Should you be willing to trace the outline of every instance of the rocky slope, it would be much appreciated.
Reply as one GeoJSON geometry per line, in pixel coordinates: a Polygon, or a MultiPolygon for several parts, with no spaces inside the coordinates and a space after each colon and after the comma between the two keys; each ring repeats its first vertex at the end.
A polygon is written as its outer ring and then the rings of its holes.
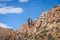
{"type": "Polygon", "coordinates": [[[22,33],[20,34],[23,34],[22,38],[21,36],[22,40],[60,40],[60,6],[57,6],[48,11],[42,13],[42,15],[36,20],[32,22],[32,24],[27,26],[28,25],[23,26],[22,26],[22,28],[19,30],[24,30],[20,32],[22,33]],[[24,27],[26,26],[26,28],[23,29],[23,28],[24,27]]]}
{"type": "Polygon", "coordinates": [[[9,40],[13,35],[14,33],[15,35],[15,31],[10,29],[4,28],[0,28],[0,40],[9,40]]]}
{"type": "Polygon", "coordinates": [[[42,15],[39,18],[33,21],[31,20],[31,18],[28,18],[28,20],[27,20],[28,22],[26,24],[24,24],[20,27],[21,28],[15,31],[14,30],[9,30],[7,29],[5,30],[5,29],[4,30],[2,29],[2,33],[0,28],[0,35],[1,35],[0,38],[2,40],[4,39],[4,40],[60,40],[60,6],[57,6],[51,9],[51,10],[42,13],[42,15]],[[8,38],[8,39],[5,39],[5,38],[8,38]],[[3,32],[3,35],[2,35],[3,32]],[[4,36],[4,35],[6,35],[4,36]],[[7,31],[6,30],[7,30],[7,31]],[[2,36],[2,37],[1,37],[2,36]]]}

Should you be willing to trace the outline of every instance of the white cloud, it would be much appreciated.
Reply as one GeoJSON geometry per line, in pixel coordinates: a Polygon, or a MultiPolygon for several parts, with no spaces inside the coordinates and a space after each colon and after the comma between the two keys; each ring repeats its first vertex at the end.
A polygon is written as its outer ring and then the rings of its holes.
{"type": "Polygon", "coordinates": [[[28,2],[28,0],[19,0],[19,2],[28,2]]]}
{"type": "Polygon", "coordinates": [[[23,9],[19,7],[15,7],[7,6],[9,7],[4,7],[0,8],[0,14],[11,14],[12,13],[13,14],[14,13],[18,14],[23,12],[23,9]]]}
{"type": "Polygon", "coordinates": [[[5,28],[11,28],[11,27],[5,24],[1,23],[0,22],[0,27],[5,28]]]}

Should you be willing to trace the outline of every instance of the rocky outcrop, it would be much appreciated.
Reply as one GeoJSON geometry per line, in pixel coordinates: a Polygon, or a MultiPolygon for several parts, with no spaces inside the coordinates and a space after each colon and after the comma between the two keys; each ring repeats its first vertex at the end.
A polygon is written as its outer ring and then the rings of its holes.
{"type": "Polygon", "coordinates": [[[21,30],[25,30],[20,32],[22,33],[20,34],[23,34],[23,36],[22,38],[21,36],[22,40],[60,40],[60,6],[57,6],[48,11],[42,13],[42,14],[37,20],[33,21],[31,27],[29,27],[29,25],[25,27],[27,28],[21,29],[24,27],[26,26],[21,26],[23,27],[19,29],[21,30]]]}
{"type": "Polygon", "coordinates": [[[56,40],[60,40],[60,6],[57,6],[48,11],[42,13],[42,15],[37,19],[33,21],[29,18],[27,23],[22,25],[19,29],[14,31],[14,30],[5,29],[1,28],[0,31],[0,40],[56,40]],[[6,39],[6,38],[7,38],[8,39],[6,39]]]}

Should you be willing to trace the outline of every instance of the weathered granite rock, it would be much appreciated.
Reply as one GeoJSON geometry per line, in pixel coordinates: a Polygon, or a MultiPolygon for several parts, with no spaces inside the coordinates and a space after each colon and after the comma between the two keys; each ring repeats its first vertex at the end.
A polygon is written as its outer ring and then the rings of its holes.
{"type": "Polygon", "coordinates": [[[36,20],[32,22],[32,25],[30,29],[28,25],[27,27],[26,25],[26,23],[25,26],[24,26],[23,26],[19,29],[24,31],[19,31],[23,33],[20,34],[23,34],[23,39],[22,37],[20,37],[24,40],[60,40],[60,6],[57,6],[48,11],[42,13],[42,15],[36,20]],[[22,29],[23,27],[24,29],[22,29]],[[25,27],[26,26],[26,29],[25,27]],[[24,39],[24,38],[25,38],[26,39],[24,39]]]}

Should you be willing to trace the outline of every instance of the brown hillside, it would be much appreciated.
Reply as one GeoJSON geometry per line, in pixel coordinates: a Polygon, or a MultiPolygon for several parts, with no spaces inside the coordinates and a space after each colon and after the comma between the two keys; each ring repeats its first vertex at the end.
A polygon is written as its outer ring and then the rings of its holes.
{"type": "Polygon", "coordinates": [[[15,32],[15,31],[5,28],[0,28],[0,40],[7,40],[11,38],[15,32]]]}

